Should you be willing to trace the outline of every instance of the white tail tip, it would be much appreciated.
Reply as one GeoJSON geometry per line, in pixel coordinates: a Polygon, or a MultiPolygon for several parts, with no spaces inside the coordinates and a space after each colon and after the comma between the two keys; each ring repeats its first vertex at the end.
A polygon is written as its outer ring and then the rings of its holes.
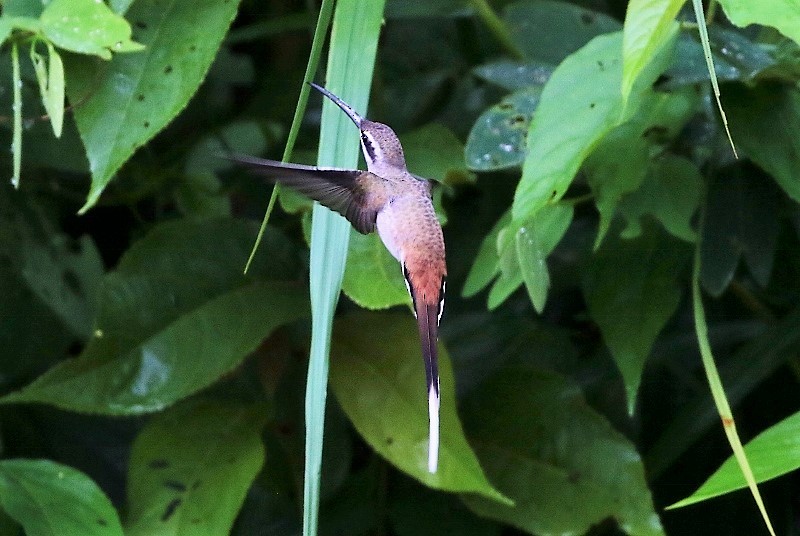
{"type": "Polygon", "coordinates": [[[439,422],[440,402],[439,395],[432,384],[428,392],[429,419],[429,436],[428,469],[430,473],[436,473],[438,468],[439,446],[439,422]]]}

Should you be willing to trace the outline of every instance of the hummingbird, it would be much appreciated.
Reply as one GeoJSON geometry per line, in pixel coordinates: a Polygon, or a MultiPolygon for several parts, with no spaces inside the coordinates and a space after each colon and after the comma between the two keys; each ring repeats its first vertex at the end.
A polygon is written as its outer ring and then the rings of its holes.
{"type": "Polygon", "coordinates": [[[359,128],[361,148],[367,165],[367,171],[317,167],[286,163],[235,154],[229,158],[246,166],[271,182],[286,185],[345,217],[359,233],[366,234],[376,231],[387,249],[400,264],[418,326],[426,378],[429,424],[428,471],[436,474],[438,466],[440,399],[437,344],[439,323],[443,312],[446,276],[445,248],[441,226],[437,219],[432,202],[430,181],[408,172],[403,151],[396,133],[387,125],[364,118],[344,101],[322,86],[310,82],[312,87],[334,102],[359,128]]]}

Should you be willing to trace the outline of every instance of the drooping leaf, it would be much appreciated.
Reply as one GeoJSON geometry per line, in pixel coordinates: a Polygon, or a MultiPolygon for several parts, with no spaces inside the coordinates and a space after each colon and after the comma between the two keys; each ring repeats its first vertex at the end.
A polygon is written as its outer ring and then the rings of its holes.
{"type": "Polygon", "coordinates": [[[511,221],[511,214],[508,210],[498,221],[483,240],[466,280],[462,292],[462,296],[467,297],[473,296],[489,284],[499,272],[499,255],[497,250],[498,236],[501,230],[505,228],[511,221]]]}
{"type": "Polygon", "coordinates": [[[520,365],[503,369],[468,397],[464,405],[464,420],[471,442],[492,481],[516,503],[511,507],[474,496],[464,496],[465,503],[480,515],[505,522],[533,534],[548,536],[567,534],[585,534],[592,526],[609,517],[614,518],[624,531],[634,536],[655,536],[664,534],[646,483],[643,464],[634,446],[583,400],[579,389],[558,374],[520,365]]]}
{"type": "Polygon", "coordinates": [[[622,233],[623,238],[633,238],[642,234],[641,218],[646,215],[654,216],[671,235],[691,243],[696,239],[696,234],[692,227],[692,218],[697,210],[703,194],[704,182],[699,170],[690,160],[669,154],[665,154],[651,163],[649,172],[638,189],[624,198],[620,205],[620,210],[627,220],[628,226],[622,233]]]}
{"type": "Polygon", "coordinates": [[[701,279],[704,288],[714,296],[719,296],[729,286],[740,260],[743,256],[751,273],[760,285],[765,286],[772,272],[780,225],[774,216],[780,205],[779,191],[761,176],[755,177],[734,168],[731,173],[725,174],[711,183],[705,209],[701,255],[702,264],[701,279]]]}
{"type": "Polygon", "coordinates": [[[65,89],[64,71],[61,57],[50,42],[46,42],[49,62],[46,67],[44,57],[36,51],[36,41],[31,45],[31,59],[35,70],[43,105],[50,119],[55,137],[59,138],[62,134],[64,111],[65,89]]]}
{"type": "Polygon", "coordinates": [[[510,168],[521,165],[525,157],[526,138],[531,119],[538,104],[541,93],[541,85],[522,89],[505,97],[501,101],[484,112],[474,124],[468,137],[464,153],[468,168],[477,171],[492,171],[510,168]]]}
{"type": "Polygon", "coordinates": [[[516,246],[516,252],[524,282],[532,303],[537,312],[541,313],[544,308],[550,284],[550,278],[546,262],[546,258],[554,249],[566,232],[572,220],[574,211],[571,205],[557,204],[542,208],[528,223],[524,224],[517,230],[515,238],[516,246]]]}
{"type": "Polygon", "coordinates": [[[139,0],[134,3],[127,16],[137,27],[136,39],[148,48],[145,52],[116,56],[110,64],[100,65],[85,58],[75,58],[67,63],[68,95],[72,103],[82,102],[75,110],[75,117],[90,163],[92,183],[83,211],[92,207],[116,172],[135,151],[153,137],[183,109],[202,81],[236,12],[238,1],[220,2],[209,0],[139,0]]]}
{"type": "Polygon", "coordinates": [[[420,342],[412,315],[358,313],[344,317],[335,324],[335,337],[332,342],[330,376],[331,386],[342,408],[364,439],[380,454],[401,470],[430,487],[442,490],[475,493],[499,501],[505,500],[486,479],[464,436],[456,413],[453,377],[449,359],[444,348],[440,344],[439,365],[441,380],[441,446],[438,473],[432,474],[427,470],[428,428],[428,414],[424,370],[420,357],[420,342]]]}
{"type": "Polygon", "coordinates": [[[642,71],[624,107],[620,90],[622,71],[621,60],[622,34],[616,33],[598,37],[560,64],[546,85],[527,137],[528,149],[523,166],[523,174],[516,191],[512,210],[514,221],[525,221],[544,205],[563,196],[585,158],[613,127],[626,121],[638,108],[644,95],[650,90],[650,85],[664,68],[674,39],[667,43],[642,71]]]}
{"type": "Polygon", "coordinates": [[[67,534],[79,534],[89,536],[122,536],[123,532],[118,515],[111,502],[94,482],[84,474],[71,467],[46,460],[7,459],[0,461],[0,504],[5,512],[23,526],[28,536],[59,536],[67,534]]]}
{"type": "Polygon", "coordinates": [[[125,534],[132,535],[172,534],[176,535],[211,536],[229,533],[250,486],[264,462],[264,447],[259,436],[265,418],[258,408],[200,402],[183,404],[153,418],[140,433],[132,448],[127,484],[128,508],[125,534]]]}
{"type": "Polygon", "coordinates": [[[674,240],[668,239],[664,234],[649,229],[636,240],[608,239],[594,256],[586,271],[583,287],[589,313],[600,328],[604,340],[622,375],[626,389],[629,413],[633,412],[644,364],[659,333],[677,308],[681,295],[681,288],[679,284],[680,271],[689,261],[691,254],[689,248],[674,240]]]}
{"type": "Polygon", "coordinates": [[[796,156],[800,151],[800,92],[792,88],[775,85],[759,85],[751,90],[739,85],[726,87],[724,104],[730,110],[730,126],[732,134],[744,153],[760,167],[769,173],[787,194],[796,201],[800,201],[800,183],[797,179],[800,172],[800,162],[796,156]]]}
{"type": "MultiPolygon", "coordinates": [[[[253,226],[242,222],[216,221],[168,223],[158,227],[128,251],[115,271],[105,277],[94,337],[79,358],[62,362],[26,387],[3,397],[0,402],[40,402],[75,411],[116,415],[128,415],[157,411],[207,386],[237,365],[275,328],[307,314],[306,294],[298,284],[267,282],[241,275],[241,267],[255,233],[253,226]]],[[[287,278],[296,268],[293,251],[280,236],[269,234],[273,255],[254,272],[287,278]]]]}
{"type": "Polygon", "coordinates": [[[40,17],[43,32],[50,42],[62,49],[83,54],[95,55],[109,61],[114,53],[143,51],[144,46],[131,40],[131,27],[123,17],[113,12],[105,3],[92,0],[52,0],[46,6],[40,17]]]}

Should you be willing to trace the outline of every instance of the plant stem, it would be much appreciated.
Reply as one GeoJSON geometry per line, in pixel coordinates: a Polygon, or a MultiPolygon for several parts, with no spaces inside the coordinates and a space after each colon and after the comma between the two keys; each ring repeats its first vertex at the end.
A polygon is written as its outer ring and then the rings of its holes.
{"type": "Polygon", "coordinates": [[[469,0],[479,16],[500,43],[506,50],[510,54],[516,59],[520,60],[524,59],[524,55],[514,42],[505,24],[489,5],[488,0],[469,0]]]}

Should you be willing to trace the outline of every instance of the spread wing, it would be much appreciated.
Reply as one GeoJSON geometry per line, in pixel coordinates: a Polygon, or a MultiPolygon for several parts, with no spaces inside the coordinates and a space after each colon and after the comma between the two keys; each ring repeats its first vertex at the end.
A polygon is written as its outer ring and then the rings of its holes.
{"type": "Polygon", "coordinates": [[[368,171],[334,169],[284,163],[242,155],[227,155],[226,158],[245,166],[269,181],[285,185],[301,193],[344,216],[360,233],[367,234],[375,230],[377,214],[386,201],[386,181],[368,171]]]}

